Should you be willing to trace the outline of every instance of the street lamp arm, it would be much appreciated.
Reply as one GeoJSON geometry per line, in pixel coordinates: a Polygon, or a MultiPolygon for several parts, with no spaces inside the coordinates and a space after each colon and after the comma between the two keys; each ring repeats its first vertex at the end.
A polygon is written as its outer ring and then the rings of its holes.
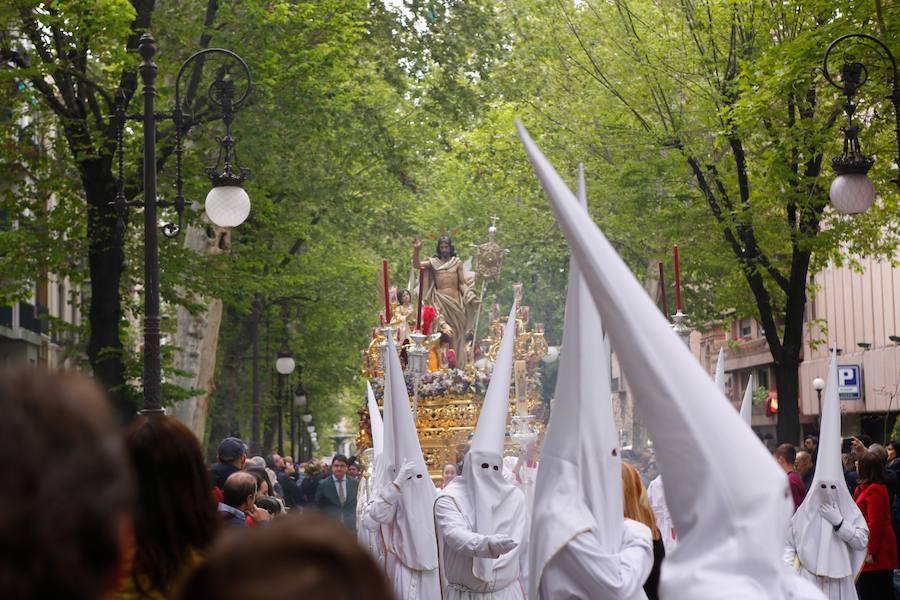
{"type": "Polygon", "coordinates": [[[826,50],[823,60],[823,73],[827,81],[833,86],[845,93],[855,94],[855,89],[861,86],[867,80],[867,73],[864,66],[860,63],[864,70],[865,77],[854,86],[849,89],[845,86],[837,83],[831,75],[828,69],[828,59],[830,54],[835,48],[846,40],[855,38],[861,39],[875,43],[889,60],[892,66],[893,76],[893,87],[897,90],[898,82],[898,71],[896,59],[890,49],[881,40],[874,36],[862,33],[852,33],[841,36],[833,41],[826,50]]]}

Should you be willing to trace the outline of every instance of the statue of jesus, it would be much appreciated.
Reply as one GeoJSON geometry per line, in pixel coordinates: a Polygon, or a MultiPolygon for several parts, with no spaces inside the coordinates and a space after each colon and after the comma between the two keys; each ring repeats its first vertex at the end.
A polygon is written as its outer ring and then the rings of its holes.
{"type": "Polygon", "coordinates": [[[425,275],[423,291],[423,303],[433,305],[453,331],[451,346],[457,356],[457,368],[464,368],[466,364],[466,333],[471,330],[478,307],[479,301],[466,281],[463,264],[457,256],[450,236],[441,236],[437,241],[436,254],[421,263],[419,255],[422,243],[417,238],[413,243],[413,266],[416,271],[421,267],[425,269],[425,275]]]}

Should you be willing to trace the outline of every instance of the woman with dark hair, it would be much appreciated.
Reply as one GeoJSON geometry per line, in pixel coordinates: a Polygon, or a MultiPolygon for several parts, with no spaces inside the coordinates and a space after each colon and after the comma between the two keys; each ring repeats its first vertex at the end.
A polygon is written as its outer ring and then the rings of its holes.
{"type": "Polygon", "coordinates": [[[867,451],[857,463],[858,483],[854,493],[854,499],[865,518],[869,531],[868,552],[861,572],[856,583],[859,600],[881,600],[892,597],[892,573],[898,566],[897,542],[891,524],[891,512],[888,500],[888,492],[884,483],[883,464],[882,457],[867,451]]]}
{"type": "Polygon", "coordinates": [[[126,451],[135,476],[138,490],[137,508],[134,515],[134,535],[130,572],[114,596],[119,599],[168,597],[182,578],[199,562],[200,554],[210,546],[217,531],[216,501],[210,491],[212,486],[199,443],[193,433],[174,417],[138,417],[129,426],[125,436],[126,451]]]}
{"type": "Polygon", "coordinates": [[[305,466],[305,476],[300,485],[301,505],[313,504],[318,484],[323,472],[319,464],[314,460],[310,460],[305,466]]]}
{"type": "Polygon", "coordinates": [[[892,440],[886,445],[887,457],[887,468],[896,472],[900,472],[900,441],[896,440],[892,440]]]}

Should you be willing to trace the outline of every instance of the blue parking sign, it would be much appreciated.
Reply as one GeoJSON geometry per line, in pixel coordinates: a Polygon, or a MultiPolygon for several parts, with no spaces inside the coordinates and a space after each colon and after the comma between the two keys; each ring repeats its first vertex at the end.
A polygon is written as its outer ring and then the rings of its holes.
{"type": "Polygon", "coordinates": [[[838,373],[838,389],[840,400],[858,400],[862,399],[862,389],[860,373],[860,365],[839,365],[837,369],[838,373]]]}

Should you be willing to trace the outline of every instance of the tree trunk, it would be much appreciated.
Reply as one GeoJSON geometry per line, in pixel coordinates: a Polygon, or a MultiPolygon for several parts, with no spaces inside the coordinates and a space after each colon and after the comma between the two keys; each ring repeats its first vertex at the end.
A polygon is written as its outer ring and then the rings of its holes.
{"type": "Polygon", "coordinates": [[[799,353],[788,352],[786,348],[781,358],[775,360],[774,367],[778,397],[778,413],[776,429],[778,443],[789,443],[797,445],[801,442],[801,430],[799,418],[799,405],[798,401],[799,389],[799,353]]]}
{"type": "MultiPolygon", "coordinates": [[[[190,375],[176,377],[174,383],[186,389],[198,389],[203,391],[196,396],[179,402],[174,406],[172,414],[188,426],[201,441],[204,437],[210,397],[213,389],[219,334],[222,317],[222,304],[221,300],[196,297],[195,302],[209,307],[205,313],[192,314],[184,307],[177,307],[177,327],[175,337],[175,346],[180,349],[175,353],[173,364],[176,369],[190,373],[190,375]]],[[[218,243],[219,237],[215,229],[188,227],[185,237],[185,247],[203,254],[218,254],[223,250],[218,243]]]]}
{"type": "Polygon", "coordinates": [[[262,388],[259,370],[259,329],[262,307],[259,300],[255,298],[249,321],[249,334],[252,347],[252,397],[251,436],[250,447],[252,455],[258,455],[261,451],[261,404],[262,388]]]}
{"type": "Polygon", "coordinates": [[[221,385],[214,393],[216,408],[211,414],[209,445],[209,457],[215,459],[215,451],[219,442],[226,437],[231,436],[242,437],[237,417],[237,407],[243,387],[242,382],[245,361],[244,354],[246,349],[245,322],[232,307],[224,310],[223,319],[226,331],[230,333],[223,351],[221,385]]]}
{"type": "Polygon", "coordinates": [[[87,354],[94,375],[108,392],[119,416],[124,420],[132,419],[138,407],[138,402],[126,385],[122,343],[119,334],[122,317],[120,294],[120,283],[124,265],[123,240],[117,229],[117,217],[115,209],[111,204],[115,197],[116,184],[110,169],[112,157],[104,156],[82,162],[79,166],[87,201],[88,217],[87,235],[89,246],[88,257],[90,277],[90,301],[89,314],[90,324],[87,354]]]}

